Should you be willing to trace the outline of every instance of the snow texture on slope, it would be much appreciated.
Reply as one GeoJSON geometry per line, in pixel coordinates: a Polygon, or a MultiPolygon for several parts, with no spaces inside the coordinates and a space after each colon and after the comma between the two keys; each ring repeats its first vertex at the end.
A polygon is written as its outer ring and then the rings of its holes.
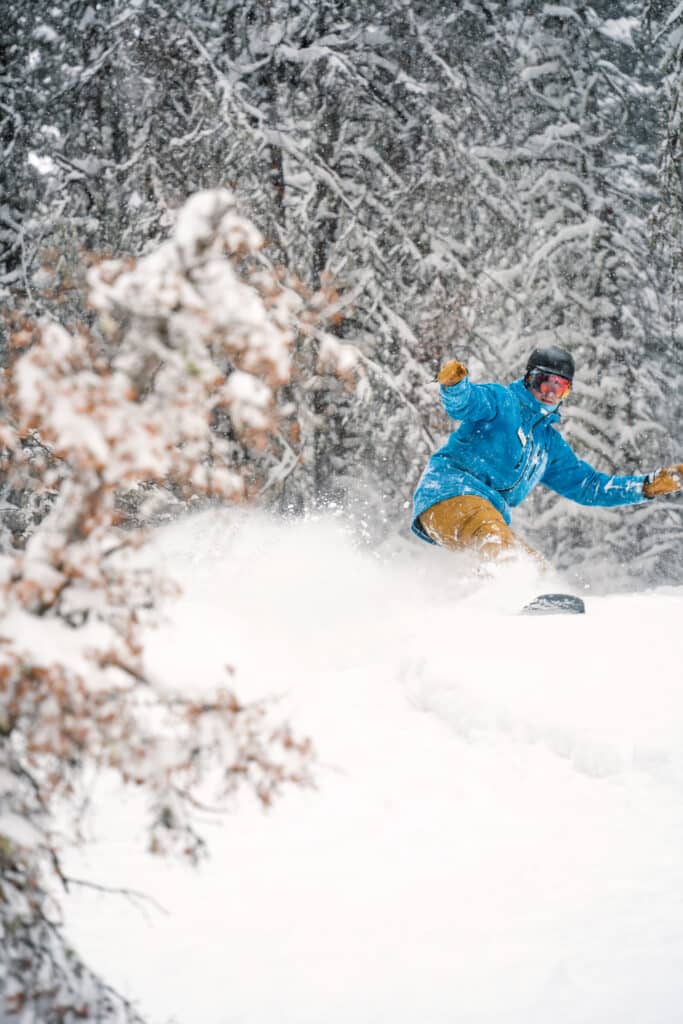
{"type": "Polygon", "coordinates": [[[149,638],[149,663],[174,682],[197,688],[216,682],[225,663],[236,666],[235,687],[243,698],[277,693],[294,726],[314,736],[321,760],[317,792],[292,792],[267,815],[247,803],[207,826],[213,857],[197,874],[153,860],[133,846],[140,810],[101,785],[95,845],[69,865],[76,874],[148,891],[169,911],[144,917],[123,901],[79,891],[69,901],[69,933],[83,953],[146,1012],[153,1024],[349,1024],[454,1024],[548,1024],[678,1024],[683,997],[683,695],[681,688],[683,590],[587,598],[587,616],[524,618],[513,612],[544,586],[523,568],[484,584],[464,573],[465,563],[440,551],[410,545],[383,560],[357,550],[339,525],[325,520],[281,524],[252,513],[208,513],[164,531],[155,552],[186,588],[167,625],[149,638]]]}

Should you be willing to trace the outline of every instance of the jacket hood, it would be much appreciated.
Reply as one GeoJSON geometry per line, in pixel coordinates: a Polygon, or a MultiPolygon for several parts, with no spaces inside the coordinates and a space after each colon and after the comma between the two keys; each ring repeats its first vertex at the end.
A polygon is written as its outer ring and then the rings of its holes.
{"type": "Polygon", "coordinates": [[[511,382],[509,386],[518,398],[520,402],[532,408],[534,412],[545,413],[546,419],[550,422],[559,422],[561,418],[559,410],[561,403],[555,406],[550,408],[539,401],[525,385],[523,377],[511,382]]]}

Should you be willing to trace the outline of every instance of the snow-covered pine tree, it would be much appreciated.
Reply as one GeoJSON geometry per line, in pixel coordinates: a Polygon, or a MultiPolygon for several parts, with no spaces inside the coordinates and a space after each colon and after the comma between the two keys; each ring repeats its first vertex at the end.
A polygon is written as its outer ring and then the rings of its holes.
{"type": "MultiPolygon", "coordinates": [[[[446,426],[426,382],[454,345],[481,364],[481,340],[473,321],[482,269],[504,259],[513,218],[504,178],[482,145],[500,130],[506,115],[499,110],[506,83],[498,27],[487,4],[466,2],[447,12],[428,4],[396,2],[385,4],[324,3],[285,5],[241,5],[231,19],[222,66],[248,109],[257,152],[266,154],[272,171],[269,216],[287,259],[308,281],[322,274],[340,291],[341,311],[336,336],[353,340],[361,353],[362,385],[346,395],[311,384],[309,405],[313,436],[308,459],[291,482],[294,492],[306,490],[306,478],[315,480],[315,490],[348,497],[363,470],[369,473],[372,491],[385,490],[386,503],[404,515],[403,506],[435,435],[446,426]]],[[[266,200],[255,163],[251,170],[243,164],[238,180],[255,205],[266,200]]]]}
{"type": "MultiPolygon", "coordinates": [[[[508,39],[515,52],[510,83],[513,132],[508,167],[510,187],[515,190],[522,222],[518,248],[521,257],[513,278],[518,307],[502,326],[502,349],[521,371],[524,353],[538,342],[561,344],[574,352],[578,368],[574,395],[566,414],[567,434],[578,451],[599,468],[610,472],[647,470],[672,457],[669,421],[662,422],[660,361],[662,328],[656,267],[649,256],[647,222],[654,198],[654,91],[645,66],[649,53],[636,3],[614,20],[608,4],[575,2],[560,5],[520,3],[506,6],[508,39]]],[[[566,566],[593,562],[606,554],[611,564],[626,563],[635,574],[653,568],[653,547],[645,543],[648,533],[655,535],[663,512],[651,507],[629,513],[581,510],[539,497],[522,517],[535,539],[566,566]]]]}
{"type": "MultiPolygon", "coordinates": [[[[31,278],[48,252],[52,277],[79,264],[82,249],[120,254],[136,253],[172,224],[174,211],[193,193],[210,185],[224,184],[227,131],[221,113],[225,92],[214,86],[216,78],[208,56],[191,29],[160,4],[120,0],[101,6],[77,2],[60,11],[44,0],[27,5],[9,0],[4,10],[3,43],[6,60],[4,72],[3,135],[8,144],[2,156],[2,189],[15,210],[6,226],[8,247],[0,264],[2,286],[21,285],[30,296],[36,290],[31,278]]],[[[235,131],[229,145],[240,145],[235,131]]],[[[63,296],[64,280],[56,278],[63,296]]]]}
{"type": "MultiPolygon", "coordinates": [[[[683,90],[683,5],[675,0],[650,0],[644,6],[643,23],[648,32],[652,52],[657,58],[655,81],[658,116],[658,193],[651,217],[651,253],[660,274],[664,328],[661,334],[657,356],[661,380],[661,406],[670,429],[673,449],[678,452],[683,444],[683,433],[680,426],[683,415],[683,396],[680,384],[683,367],[683,293],[681,289],[681,272],[683,268],[683,204],[681,126],[683,90]]],[[[662,558],[670,563],[669,575],[680,569],[683,558],[683,507],[672,502],[660,519],[656,536],[662,558]]]]}

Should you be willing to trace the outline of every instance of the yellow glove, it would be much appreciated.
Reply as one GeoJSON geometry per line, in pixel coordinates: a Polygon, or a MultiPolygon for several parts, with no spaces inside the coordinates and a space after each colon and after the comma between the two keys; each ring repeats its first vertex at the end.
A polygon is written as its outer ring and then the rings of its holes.
{"type": "Polygon", "coordinates": [[[451,386],[459,382],[468,375],[468,370],[464,365],[456,360],[450,360],[441,368],[437,376],[438,383],[444,386],[451,386]]]}
{"type": "Polygon", "coordinates": [[[652,475],[643,485],[643,493],[647,498],[651,498],[672,493],[683,489],[683,463],[675,466],[661,469],[652,475]]]}

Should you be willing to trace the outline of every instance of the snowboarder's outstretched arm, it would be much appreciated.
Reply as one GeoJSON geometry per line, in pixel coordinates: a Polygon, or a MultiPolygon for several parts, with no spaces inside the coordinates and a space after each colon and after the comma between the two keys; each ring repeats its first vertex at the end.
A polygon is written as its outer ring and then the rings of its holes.
{"type": "Polygon", "coordinates": [[[615,506],[641,503],[649,499],[683,490],[683,464],[667,467],[647,475],[613,476],[599,472],[586,462],[578,458],[569,445],[557,432],[553,431],[548,464],[540,483],[550,489],[580,504],[594,506],[615,506]]]}
{"type": "Polygon", "coordinates": [[[493,387],[489,385],[475,385],[470,382],[467,368],[456,360],[450,360],[440,369],[437,379],[440,385],[441,401],[446,412],[452,419],[473,421],[492,420],[496,414],[497,410],[493,387]]]}
{"type": "Polygon", "coordinates": [[[612,476],[598,471],[586,462],[578,458],[569,445],[557,432],[553,430],[548,463],[540,483],[559,494],[583,505],[610,507],[642,503],[648,499],[643,487],[649,479],[646,475],[612,476]]]}

